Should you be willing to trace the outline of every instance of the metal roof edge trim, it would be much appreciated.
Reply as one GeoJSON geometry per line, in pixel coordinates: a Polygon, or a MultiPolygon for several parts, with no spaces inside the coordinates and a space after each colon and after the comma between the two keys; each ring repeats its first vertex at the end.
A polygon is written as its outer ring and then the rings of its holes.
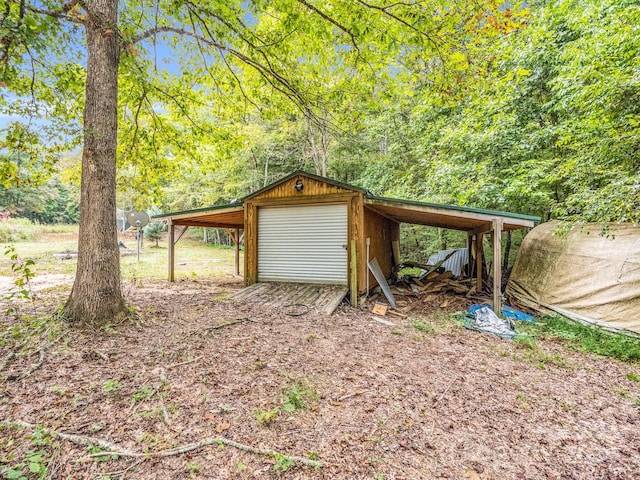
{"type": "Polygon", "coordinates": [[[298,175],[304,175],[319,181],[323,181],[334,185],[353,190],[359,191],[364,193],[368,193],[367,189],[342,182],[326,177],[315,174],[300,169],[267,185],[258,190],[247,195],[241,198],[242,203],[243,202],[265,191],[298,175]]]}
{"type": "Polygon", "coordinates": [[[404,205],[410,205],[433,208],[458,211],[470,213],[476,213],[480,214],[525,220],[536,222],[540,222],[542,217],[507,212],[485,209],[452,205],[447,205],[394,198],[371,195],[367,195],[366,199],[382,201],[404,205]]]}
{"type": "Polygon", "coordinates": [[[235,203],[229,204],[216,206],[204,207],[200,208],[181,211],[172,212],[164,214],[156,215],[150,217],[153,219],[161,219],[170,217],[178,215],[193,213],[202,213],[210,211],[214,211],[223,209],[228,208],[244,208],[242,203],[235,203]]]}

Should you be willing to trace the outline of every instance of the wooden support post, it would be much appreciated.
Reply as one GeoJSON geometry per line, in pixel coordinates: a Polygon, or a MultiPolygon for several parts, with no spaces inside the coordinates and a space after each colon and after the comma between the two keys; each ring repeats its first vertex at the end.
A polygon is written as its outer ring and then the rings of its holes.
{"type": "MultiPolygon", "coordinates": [[[[473,275],[473,269],[472,264],[473,258],[473,235],[467,233],[467,241],[466,245],[467,249],[467,260],[468,258],[466,276],[471,279],[473,275]]],[[[464,269],[463,272],[464,274],[464,269]]]]}
{"type": "Polygon", "coordinates": [[[355,239],[351,239],[350,265],[350,283],[351,299],[351,303],[353,307],[357,307],[358,294],[357,283],[358,274],[357,269],[356,247],[356,243],[355,239]]]}
{"type": "Polygon", "coordinates": [[[169,233],[168,231],[168,282],[174,282],[174,273],[175,251],[175,227],[172,221],[169,219],[168,224],[169,233]]]}
{"type": "Polygon", "coordinates": [[[476,266],[476,291],[478,295],[482,292],[483,286],[483,268],[482,264],[483,252],[483,233],[478,233],[475,237],[476,266]]]}
{"type": "Polygon", "coordinates": [[[502,312],[502,298],[501,285],[502,281],[501,274],[502,267],[501,256],[501,241],[503,222],[502,224],[502,219],[493,219],[493,262],[494,266],[493,279],[493,308],[496,315],[501,316],[502,312]]]}
{"type": "Polygon", "coordinates": [[[239,262],[240,254],[239,256],[240,249],[240,245],[239,228],[236,228],[234,232],[235,256],[235,268],[234,272],[235,276],[239,276],[239,262]]]}

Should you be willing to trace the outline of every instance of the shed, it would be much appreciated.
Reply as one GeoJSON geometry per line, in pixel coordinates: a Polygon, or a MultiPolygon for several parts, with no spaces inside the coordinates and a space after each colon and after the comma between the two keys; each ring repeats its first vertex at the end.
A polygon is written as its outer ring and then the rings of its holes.
{"type": "MultiPolygon", "coordinates": [[[[352,301],[370,285],[374,287],[378,283],[367,267],[368,260],[376,258],[384,275],[388,278],[398,258],[401,223],[419,224],[469,232],[470,243],[481,249],[483,235],[493,231],[494,255],[500,265],[501,231],[533,227],[539,217],[465,207],[444,205],[374,196],[365,189],[302,171],[297,171],[243,198],[241,203],[166,214],[154,217],[155,220],[166,220],[169,226],[169,280],[173,281],[174,245],[188,226],[235,229],[232,235],[236,244],[236,274],[239,274],[239,256],[240,230],[244,230],[244,280],[246,286],[263,281],[342,284],[348,286],[352,294],[352,301]]],[[[494,285],[501,285],[500,268],[494,271],[494,285]]],[[[494,293],[494,303],[499,304],[500,289],[494,293]]]]}

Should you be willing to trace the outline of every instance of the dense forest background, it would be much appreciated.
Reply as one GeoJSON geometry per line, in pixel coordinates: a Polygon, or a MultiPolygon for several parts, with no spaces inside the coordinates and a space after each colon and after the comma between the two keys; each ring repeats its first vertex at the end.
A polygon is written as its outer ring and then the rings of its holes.
{"type": "MultiPolygon", "coordinates": [[[[575,0],[559,2],[535,1],[516,6],[490,3],[481,16],[460,14],[448,22],[446,9],[434,43],[427,56],[417,46],[389,50],[389,38],[366,37],[367,19],[340,17],[324,31],[300,28],[300,18],[291,18],[294,33],[287,34],[267,17],[250,16],[252,31],[264,39],[278,36],[276,47],[283,57],[281,69],[295,88],[284,95],[254,69],[228,58],[196,67],[185,53],[197,55],[200,44],[183,45],[166,36],[136,47],[147,53],[144,61],[135,51],[122,61],[120,87],[118,207],[167,212],[227,203],[300,168],[366,188],[379,195],[510,211],[572,221],[639,222],[640,214],[640,8],[635,0],[575,0]],[[322,42],[333,35],[337,42],[353,40],[348,56],[324,51],[322,42]],[[389,64],[374,64],[372,50],[381,50],[384,41],[389,64]],[[371,65],[357,72],[348,62],[355,57],[371,65]],[[184,60],[168,52],[185,50],[184,60]],[[285,64],[285,58],[298,58],[297,64],[285,64]],[[357,43],[356,38],[370,38],[368,44],[357,43]]],[[[4,124],[0,137],[0,170],[5,182],[0,191],[0,209],[43,223],[77,221],[80,162],[77,150],[82,104],[82,60],[69,54],[66,67],[48,79],[51,98],[65,97],[64,112],[29,110],[29,86],[25,84],[22,98],[15,89],[0,100],[4,124]]],[[[17,81],[13,72],[4,69],[0,85],[17,81]]]]}

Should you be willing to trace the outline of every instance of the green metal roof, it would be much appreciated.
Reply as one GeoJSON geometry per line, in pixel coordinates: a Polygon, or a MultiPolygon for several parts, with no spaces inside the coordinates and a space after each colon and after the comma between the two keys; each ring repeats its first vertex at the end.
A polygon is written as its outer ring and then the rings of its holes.
{"type": "Polygon", "coordinates": [[[159,219],[179,215],[193,213],[201,213],[231,208],[237,208],[243,206],[241,202],[229,204],[223,205],[213,206],[187,210],[172,212],[164,214],[155,215],[150,218],[159,219]]]}
{"type": "Polygon", "coordinates": [[[156,219],[160,219],[184,214],[195,213],[213,212],[224,209],[241,207],[243,202],[265,191],[298,175],[304,175],[317,180],[322,181],[338,186],[356,191],[363,192],[367,199],[383,201],[400,205],[415,206],[480,214],[531,221],[536,222],[540,222],[541,218],[537,216],[526,215],[501,211],[462,206],[441,204],[379,196],[374,195],[366,189],[342,182],[326,177],[318,175],[302,170],[297,170],[292,173],[242,198],[236,203],[201,208],[168,213],[166,214],[156,215],[150,218],[156,219]]]}
{"type": "Polygon", "coordinates": [[[541,218],[537,216],[533,216],[500,211],[487,209],[482,209],[471,207],[451,205],[441,204],[392,198],[372,195],[373,194],[368,194],[366,198],[374,200],[384,201],[392,203],[396,203],[402,205],[425,207],[473,213],[510,218],[539,222],[541,218]]]}

